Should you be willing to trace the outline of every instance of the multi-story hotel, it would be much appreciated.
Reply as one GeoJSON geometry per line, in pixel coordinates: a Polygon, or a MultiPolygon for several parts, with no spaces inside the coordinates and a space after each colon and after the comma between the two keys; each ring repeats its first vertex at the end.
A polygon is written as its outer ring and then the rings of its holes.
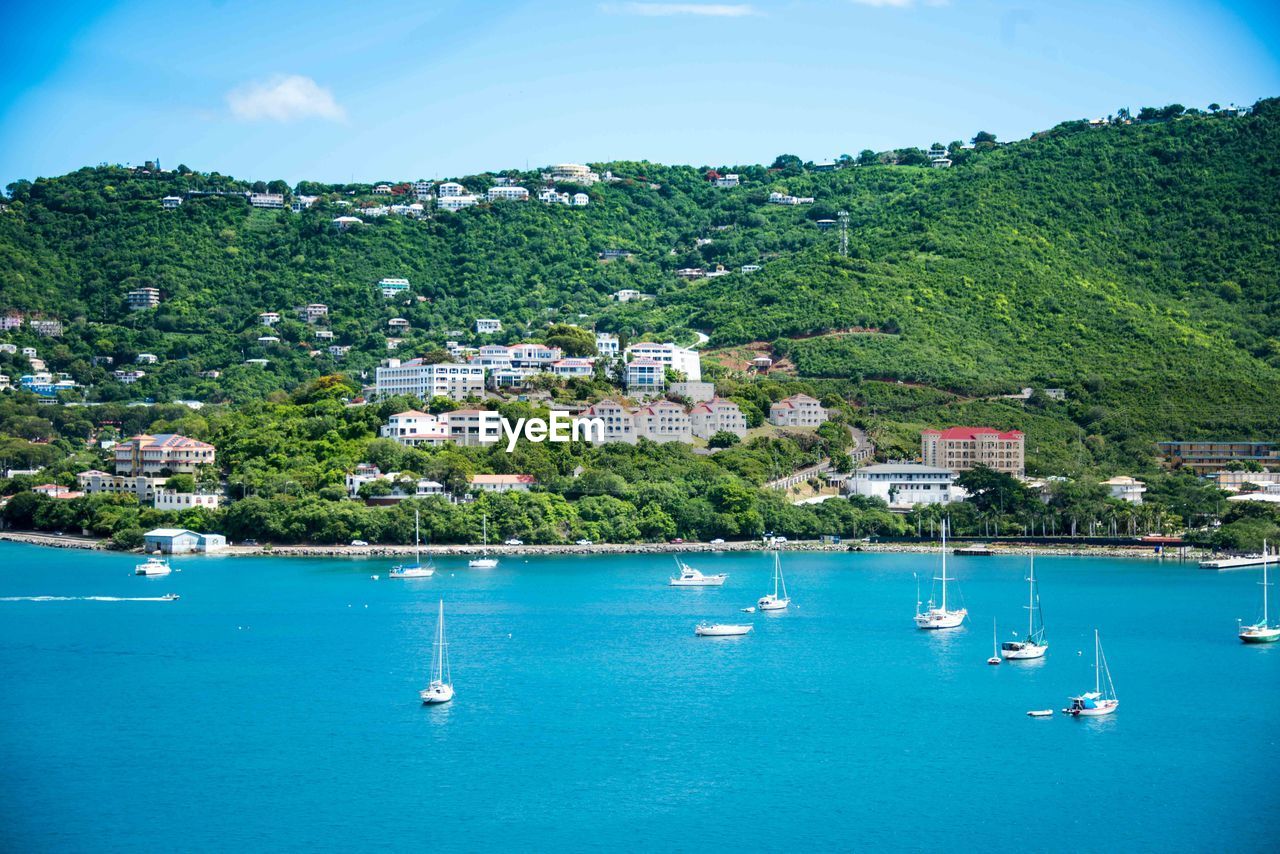
{"type": "Polygon", "coordinates": [[[625,356],[627,361],[647,359],[658,362],[684,374],[688,381],[701,381],[700,356],[696,351],[670,343],[639,342],[626,347],[625,356]]]}
{"type": "Polygon", "coordinates": [[[689,443],[691,439],[690,419],[688,414],[681,405],[665,400],[659,400],[649,405],[641,407],[633,413],[636,435],[657,442],[670,442],[675,441],[689,443]]]}
{"type": "Polygon", "coordinates": [[[817,399],[802,393],[791,396],[773,404],[770,408],[769,421],[776,426],[793,427],[816,427],[828,420],[827,412],[817,399]]]}
{"type": "Polygon", "coordinates": [[[741,438],[745,437],[747,430],[746,420],[737,403],[713,396],[713,399],[694,405],[690,411],[690,427],[693,435],[705,439],[709,439],[718,432],[730,432],[741,438]]]}
{"type": "Polygon", "coordinates": [[[145,287],[128,291],[126,299],[131,311],[145,310],[158,307],[161,301],[161,294],[157,288],[145,287]]]}
{"type": "Polygon", "coordinates": [[[188,473],[194,472],[198,466],[214,464],[216,451],[213,445],[176,434],[141,434],[118,444],[113,448],[116,473],[122,475],[151,475],[166,470],[175,473],[183,472],[188,473]]]}
{"type": "Polygon", "coordinates": [[[925,465],[945,468],[957,472],[983,466],[1017,476],[1022,476],[1025,471],[1025,438],[1023,432],[1015,430],[1004,432],[985,427],[954,427],[943,430],[922,430],[922,461],[925,465]]]}
{"type": "Polygon", "coordinates": [[[483,395],[485,370],[483,366],[452,363],[442,363],[428,364],[419,359],[402,362],[397,359],[389,359],[375,371],[375,383],[376,395],[380,398],[395,395],[413,395],[426,400],[438,396],[459,400],[473,395],[478,396],[483,395]]]}
{"type": "Polygon", "coordinates": [[[1280,442],[1270,441],[1163,441],[1157,443],[1157,451],[1165,465],[1175,468],[1188,468],[1199,474],[1218,471],[1230,464],[1252,462],[1270,468],[1280,467],[1280,442]]]}

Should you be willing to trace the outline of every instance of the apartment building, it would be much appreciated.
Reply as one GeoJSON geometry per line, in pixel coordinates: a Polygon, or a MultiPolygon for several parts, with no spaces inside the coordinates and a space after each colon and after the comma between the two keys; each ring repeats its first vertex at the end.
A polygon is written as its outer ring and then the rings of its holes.
{"type": "Polygon", "coordinates": [[[618,336],[612,333],[598,332],[595,335],[595,341],[598,355],[604,358],[611,359],[615,358],[619,355],[620,349],[620,344],[618,336]]]}
{"type": "Polygon", "coordinates": [[[216,450],[213,445],[176,434],[140,434],[116,445],[113,450],[116,473],[122,475],[150,475],[166,470],[176,473],[192,473],[198,466],[215,464],[216,450]]]}
{"type": "Polygon", "coordinates": [[[157,308],[161,301],[161,294],[157,288],[145,287],[128,291],[126,297],[127,305],[131,311],[136,311],[157,308]]]}
{"type": "Polygon", "coordinates": [[[526,188],[517,186],[500,186],[491,187],[486,193],[486,200],[491,202],[496,201],[527,201],[529,198],[529,192],[526,188]]]}
{"type": "Polygon", "coordinates": [[[375,393],[380,398],[395,395],[413,395],[425,400],[438,395],[458,400],[471,396],[483,395],[485,370],[482,366],[454,363],[426,364],[420,358],[403,362],[398,359],[389,359],[375,371],[375,393]]]}
{"type": "Polygon", "coordinates": [[[438,210],[449,212],[455,212],[475,205],[479,203],[480,199],[479,195],[467,194],[457,195],[442,196],[437,199],[436,206],[438,210]]]}
{"type": "Polygon", "coordinates": [[[592,376],[594,369],[594,361],[589,358],[566,358],[552,362],[549,367],[550,372],[560,377],[569,379],[578,378],[586,378],[592,376]]]}
{"type": "Polygon", "coordinates": [[[484,428],[490,411],[478,409],[461,409],[444,413],[439,417],[447,429],[449,441],[459,445],[474,446],[494,443],[500,440],[500,433],[495,431],[492,427],[484,428]]]}
{"type": "Polygon", "coordinates": [[[277,209],[283,209],[285,206],[283,194],[275,193],[251,193],[248,194],[248,199],[251,206],[256,208],[277,209]]]}
{"type": "Polygon", "coordinates": [[[665,367],[662,363],[649,359],[637,359],[626,364],[625,369],[625,385],[629,393],[649,394],[661,392],[665,386],[665,367]]]}
{"type": "Polygon", "coordinates": [[[953,427],[942,430],[922,430],[922,460],[925,465],[936,466],[959,472],[979,466],[983,466],[1017,476],[1025,474],[1024,456],[1026,439],[1021,431],[1002,431],[985,427],[953,427]]]}
{"type": "Polygon", "coordinates": [[[711,400],[699,403],[691,408],[689,415],[691,435],[708,440],[719,431],[730,432],[742,439],[748,431],[745,417],[736,403],[714,396],[711,400]]]}
{"type": "Polygon", "coordinates": [[[383,297],[389,299],[410,290],[410,283],[408,279],[404,278],[384,277],[378,283],[378,287],[383,297]]]}
{"type": "Polygon", "coordinates": [[[410,410],[392,415],[386,424],[380,428],[380,436],[391,439],[402,445],[411,446],[440,446],[450,441],[450,437],[447,419],[442,419],[428,413],[415,410],[410,410]]]}
{"type": "Polygon", "coordinates": [[[1164,441],[1156,443],[1158,454],[1165,465],[1172,468],[1187,468],[1198,474],[1220,471],[1230,464],[1252,462],[1268,468],[1280,468],[1280,442],[1272,441],[1164,441]]]}
{"type": "Polygon", "coordinates": [[[621,442],[635,444],[637,440],[635,424],[631,411],[617,401],[610,399],[605,399],[588,407],[580,413],[581,417],[602,419],[605,426],[604,436],[600,443],[621,442]]]}
{"type": "Polygon", "coordinates": [[[666,400],[660,400],[646,406],[642,406],[633,413],[636,435],[657,442],[691,442],[692,436],[689,415],[681,405],[666,400]]]}
{"type": "Polygon", "coordinates": [[[828,420],[828,413],[818,400],[801,392],[770,405],[769,422],[775,426],[788,427],[816,427],[828,420]]]}
{"type": "Polygon", "coordinates": [[[454,182],[443,182],[437,188],[437,197],[442,198],[453,197],[467,195],[467,189],[461,184],[454,182]]]}
{"type": "Polygon", "coordinates": [[[687,380],[696,382],[701,380],[700,356],[697,351],[681,347],[670,342],[664,343],[640,342],[626,347],[625,357],[628,362],[635,360],[651,360],[684,374],[687,380]]]}

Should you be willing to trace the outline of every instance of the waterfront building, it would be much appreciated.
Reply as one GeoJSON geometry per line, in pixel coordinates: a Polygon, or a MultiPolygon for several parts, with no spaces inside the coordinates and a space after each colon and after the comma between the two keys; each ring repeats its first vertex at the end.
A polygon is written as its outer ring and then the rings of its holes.
{"type": "Polygon", "coordinates": [[[887,463],[856,468],[846,481],[846,489],[849,494],[883,499],[892,509],[907,509],[920,504],[943,504],[963,500],[967,493],[955,484],[957,473],[947,468],[913,463],[887,463]]]}
{"type": "Polygon", "coordinates": [[[167,478],[142,475],[115,475],[99,470],[90,470],[77,473],[77,479],[80,490],[87,494],[105,493],[110,494],[133,494],[141,505],[152,505],[156,494],[165,484],[167,478]]]}
{"type": "Polygon", "coordinates": [[[225,537],[219,534],[199,533],[185,529],[171,528],[157,528],[144,534],[144,552],[149,553],[160,552],[166,554],[183,554],[211,552],[220,550],[226,547],[225,537]]]}
{"type": "Polygon", "coordinates": [[[828,413],[818,400],[808,395],[800,393],[774,403],[770,407],[769,420],[774,426],[789,427],[816,427],[828,420],[828,413]]]}
{"type": "Polygon", "coordinates": [[[1017,476],[1024,475],[1025,436],[1020,430],[1002,431],[986,427],[953,427],[942,430],[922,430],[922,462],[927,465],[943,467],[958,472],[981,466],[1017,476]]]}

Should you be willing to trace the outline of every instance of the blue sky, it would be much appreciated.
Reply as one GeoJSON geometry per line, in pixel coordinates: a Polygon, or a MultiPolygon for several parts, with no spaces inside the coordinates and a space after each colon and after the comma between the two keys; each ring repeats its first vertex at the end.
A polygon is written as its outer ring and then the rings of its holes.
{"type": "Polygon", "coordinates": [[[997,0],[756,0],[750,3],[540,2],[333,0],[287,3],[220,0],[49,3],[7,0],[0,16],[9,37],[0,89],[0,184],[104,162],[139,163],[147,158],[255,179],[365,180],[455,176],[492,169],[617,159],[717,165],[769,161],[783,151],[812,159],[971,137],[980,128],[1012,140],[1067,119],[1105,115],[1122,106],[1251,102],[1280,93],[1280,4],[1165,2],[1016,3],[997,0]]]}

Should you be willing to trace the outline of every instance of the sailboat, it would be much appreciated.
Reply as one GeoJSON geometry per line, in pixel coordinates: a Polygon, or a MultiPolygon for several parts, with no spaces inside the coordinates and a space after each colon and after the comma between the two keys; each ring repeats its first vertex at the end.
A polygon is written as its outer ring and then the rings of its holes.
{"type": "Polygon", "coordinates": [[[1063,713],[1079,717],[1103,716],[1114,713],[1118,707],[1118,701],[1102,647],[1098,630],[1095,629],[1095,690],[1072,698],[1072,704],[1069,708],[1063,709],[1063,713]],[[1100,680],[1104,672],[1107,677],[1105,688],[1100,680]]]}
{"type": "Polygon", "coordinates": [[[757,607],[762,611],[782,610],[787,608],[790,603],[780,565],[780,553],[775,551],[774,556],[774,570],[773,574],[774,590],[772,594],[768,594],[760,598],[757,603],[757,607]]]}
{"type": "Polygon", "coordinates": [[[946,539],[947,525],[944,520],[942,527],[941,555],[942,559],[942,574],[940,579],[942,586],[940,607],[936,607],[931,597],[926,611],[919,611],[921,603],[917,595],[917,610],[914,620],[919,629],[947,629],[961,626],[967,616],[967,609],[948,610],[947,590],[948,580],[946,564],[946,539]]]}
{"type": "Polygon", "coordinates": [[[498,564],[498,559],[494,558],[488,556],[487,547],[487,514],[482,516],[482,539],[483,549],[480,557],[471,559],[468,564],[469,568],[490,569],[495,568],[498,564]]]}
{"type": "Polygon", "coordinates": [[[433,647],[432,677],[428,687],[420,692],[421,701],[427,705],[443,704],[452,700],[454,695],[445,637],[445,628],[443,612],[443,600],[440,600],[438,622],[436,637],[433,647]]]}
{"type": "Polygon", "coordinates": [[[993,655],[986,662],[990,665],[997,665],[1001,664],[1001,660],[998,649],[997,630],[996,621],[993,617],[993,655]]]}
{"type": "Polygon", "coordinates": [[[1260,584],[1263,588],[1263,603],[1262,620],[1252,625],[1241,627],[1238,632],[1239,639],[1246,644],[1258,644],[1271,643],[1280,640],[1280,625],[1274,626],[1269,624],[1268,615],[1268,589],[1270,585],[1267,579],[1268,561],[1268,548],[1267,543],[1264,539],[1263,546],[1263,561],[1262,565],[1263,577],[1260,584]]]}
{"type": "Polygon", "coordinates": [[[408,565],[398,565],[389,570],[388,577],[392,579],[404,579],[429,577],[433,575],[435,570],[433,566],[428,565],[424,567],[421,563],[420,556],[419,511],[415,509],[415,563],[408,565]]]}
{"type": "Polygon", "coordinates": [[[1025,607],[1029,613],[1028,633],[1025,640],[1006,642],[1001,646],[1001,653],[1006,659],[1013,660],[1037,659],[1044,656],[1048,646],[1045,640],[1045,632],[1042,613],[1034,575],[1034,556],[1032,556],[1029,579],[1029,603],[1025,607]]]}

